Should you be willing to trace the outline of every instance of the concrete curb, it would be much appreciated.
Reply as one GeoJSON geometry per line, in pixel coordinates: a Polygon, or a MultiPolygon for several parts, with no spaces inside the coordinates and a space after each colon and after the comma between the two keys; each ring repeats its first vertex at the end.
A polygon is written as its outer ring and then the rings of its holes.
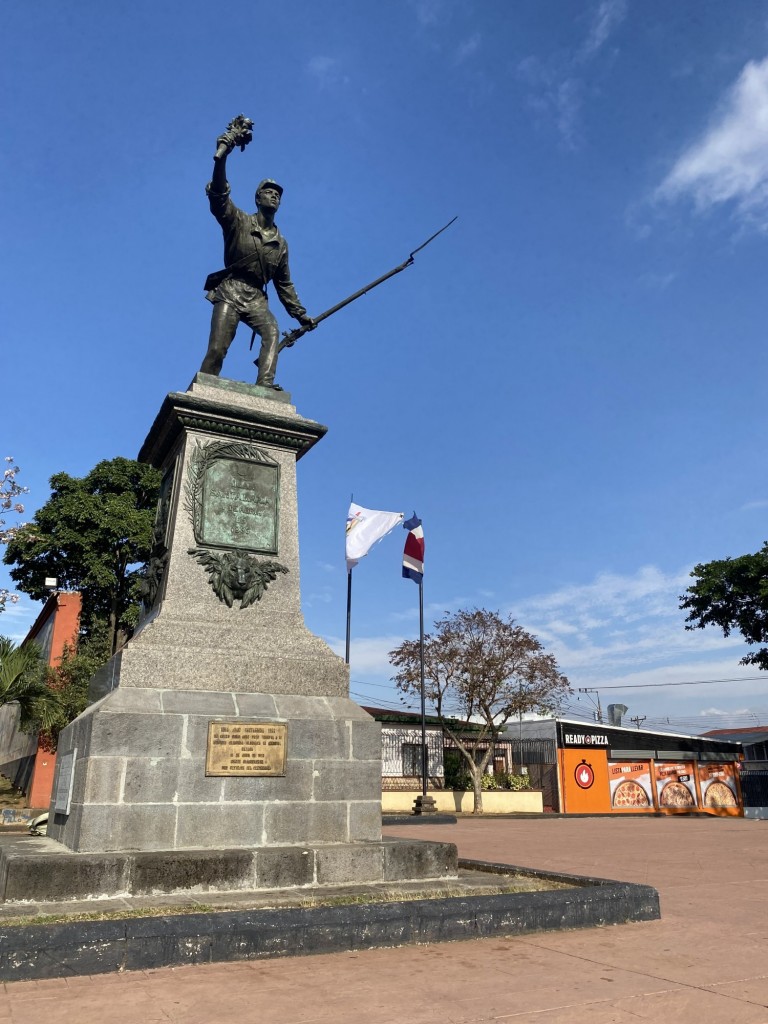
{"type": "Polygon", "coordinates": [[[601,880],[467,860],[461,860],[462,867],[492,872],[519,870],[523,874],[574,884],[578,887],[549,891],[415,900],[391,903],[266,910],[232,911],[162,916],[98,921],[0,927],[0,980],[35,980],[184,965],[272,958],[457,940],[653,920],[660,918],[658,892],[650,886],[601,880]]]}
{"type": "Polygon", "coordinates": [[[408,813],[390,813],[382,815],[382,826],[397,825],[439,825],[456,824],[458,819],[455,815],[438,813],[423,815],[416,815],[408,813]]]}

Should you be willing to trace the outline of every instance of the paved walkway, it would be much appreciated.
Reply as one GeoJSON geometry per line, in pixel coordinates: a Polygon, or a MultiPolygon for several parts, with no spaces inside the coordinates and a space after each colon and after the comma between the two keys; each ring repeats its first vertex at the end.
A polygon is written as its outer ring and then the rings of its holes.
{"type": "Polygon", "coordinates": [[[465,856],[646,883],[659,888],[662,900],[662,921],[598,929],[249,963],[213,965],[54,981],[7,983],[0,999],[0,1024],[154,1024],[491,1024],[639,1024],[768,1024],[768,822],[737,819],[691,819],[678,817],[655,819],[460,820],[455,826],[399,826],[386,833],[454,841],[465,856]]]}

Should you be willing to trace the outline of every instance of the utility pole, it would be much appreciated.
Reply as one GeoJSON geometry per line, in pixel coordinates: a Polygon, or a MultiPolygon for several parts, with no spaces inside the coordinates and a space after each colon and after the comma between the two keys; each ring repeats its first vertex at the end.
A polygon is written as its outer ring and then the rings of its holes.
{"type": "Polygon", "coordinates": [[[641,724],[645,721],[647,716],[633,716],[630,720],[634,723],[639,731],[641,724]]]}
{"type": "Polygon", "coordinates": [[[603,724],[603,717],[599,694],[599,690],[596,688],[578,688],[578,692],[588,694],[593,693],[597,695],[597,706],[596,719],[598,723],[603,724]]]}

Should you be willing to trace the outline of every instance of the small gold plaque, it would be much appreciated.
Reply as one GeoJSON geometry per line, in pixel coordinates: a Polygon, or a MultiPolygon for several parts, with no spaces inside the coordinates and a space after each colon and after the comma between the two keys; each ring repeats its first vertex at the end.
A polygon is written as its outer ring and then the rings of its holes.
{"type": "Polygon", "coordinates": [[[283,723],[261,722],[247,722],[237,720],[226,722],[209,722],[206,758],[206,776],[285,776],[285,769],[287,724],[283,723]]]}

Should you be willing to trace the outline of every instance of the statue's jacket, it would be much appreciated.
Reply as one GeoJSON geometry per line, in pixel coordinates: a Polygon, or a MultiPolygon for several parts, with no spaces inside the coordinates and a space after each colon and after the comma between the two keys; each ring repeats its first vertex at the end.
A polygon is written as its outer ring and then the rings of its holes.
{"type": "Polygon", "coordinates": [[[278,228],[274,237],[264,240],[255,214],[249,214],[235,206],[227,192],[223,194],[214,193],[209,183],[206,189],[212,213],[222,228],[224,240],[224,261],[226,269],[255,253],[255,258],[242,269],[235,269],[214,289],[207,294],[211,302],[226,301],[242,310],[253,302],[262,302],[266,294],[266,285],[272,280],[279,299],[290,316],[298,320],[306,311],[299,299],[291,279],[288,256],[288,245],[278,228]]]}

